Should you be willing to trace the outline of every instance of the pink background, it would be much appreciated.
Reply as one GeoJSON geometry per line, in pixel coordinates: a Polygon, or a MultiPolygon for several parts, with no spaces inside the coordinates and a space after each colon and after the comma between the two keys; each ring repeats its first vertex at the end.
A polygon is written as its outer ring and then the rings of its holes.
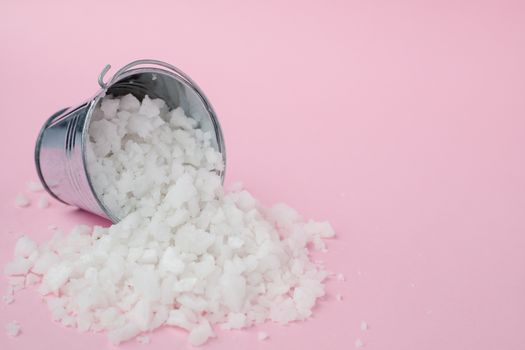
{"type": "MultiPolygon", "coordinates": [[[[272,338],[265,342],[256,341],[256,330],[223,332],[207,349],[350,349],[359,336],[369,349],[409,350],[476,349],[525,349],[525,3],[506,1],[273,1],[10,1],[0,3],[0,113],[2,124],[0,142],[1,179],[0,183],[1,265],[9,261],[16,236],[25,232],[41,242],[52,235],[46,226],[54,224],[67,229],[76,223],[108,223],[58,203],[45,210],[13,208],[14,198],[35,175],[32,145],[44,120],[61,107],[77,104],[97,91],[96,77],[106,62],[118,67],[136,58],[156,58],[178,65],[200,84],[217,110],[226,136],[228,159],[227,183],[239,179],[265,203],[288,202],[309,218],[331,220],[339,237],[329,244],[330,252],[321,257],[330,269],[346,274],[346,282],[329,281],[327,299],[320,304],[311,321],[286,327],[263,325],[272,338]],[[359,331],[360,320],[366,320],[372,328],[367,332],[359,331]],[[335,301],[336,292],[345,296],[342,302],[335,301]]],[[[85,349],[110,348],[102,334],[81,334],[53,323],[47,310],[33,290],[22,291],[13,305],[0,304],[0,324],[17,319],[24,329],[19,338],[9,338],[0,330],[0,349],[85,349]]],[[[182,332],[166,328],[152,336],[152,349],[174,349],[186,346],[182,332]]],[[[147,347],[131,342],[121,349],[141,349],[147,347]]],[[[6,280],[0,277],[0,291],[5,290],[6,280]]]]}

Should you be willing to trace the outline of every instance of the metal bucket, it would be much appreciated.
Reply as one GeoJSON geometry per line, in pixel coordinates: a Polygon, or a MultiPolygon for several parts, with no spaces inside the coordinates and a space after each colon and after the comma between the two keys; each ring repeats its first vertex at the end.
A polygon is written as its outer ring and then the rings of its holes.
{"type": "MultiPolygon", "coordinates": [[[[190,78],[177,68],[169,64],[155,60],[137,60],[119,69],[107,84],[103,79],[110,67],[106,66],[100,75],[98,81],[101,88],[96,95],[78,106],[62,109],[50,117],[42,128],[37,139],[35,150],[35,163],[40,180],[48,193],[63,203],[75,206],[108,219],[115,223],[122,219],[109,210],[97,195],[93,187],[86,160],[86,147],[90,120],[95,107],[106,94],[121,96],[130,93],[140,100],[146,95],[164,100],[170,109],[181,107],[188,116],[197,120],[201,129],[214,135],[212,146],[221,153],[225,162],[225,147],[222,132],[214,110],[201,90],[190,78]]],[[[224,170],[220,174],[224,180],[224,170]]]]}

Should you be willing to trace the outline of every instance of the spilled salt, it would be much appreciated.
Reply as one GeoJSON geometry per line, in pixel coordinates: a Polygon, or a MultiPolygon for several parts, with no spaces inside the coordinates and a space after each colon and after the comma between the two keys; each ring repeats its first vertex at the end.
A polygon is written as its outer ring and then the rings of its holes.
{"type": "Polygon", "coordinates": [[[30,202],[28,198],[23,194],[19,193],[21,194],[17,194],[15,198],[15,206],[22,208],[29,206],[30,202]]]}
{"type": "Polygon", "coordinates": [[[262,331],[259,331],[257,334],[257,336],[258,340],[263,341],[269,338],[269,336],[266,332],[262,331]]]}
{"type": "Polygon", "coordinates": [[[43,196],[39,198],[38,203],[38,208],[43,209],[49,207],[49,202],[47,198],[43,196]]]}
{"type": "Polygon", "coordinates": [[[31,181],[27,183],[27,189],[31,192],[40,192],[44,190],[44,188],[40,182],[31,181]]]}
{"type": "Polygon", "coordinates": [[[8,336],[15,337],[19,335],[21,330],[20,324],[18,322],[14,321],[7,323],[5,327],[5,331],[8,336]]]}
{"type": "Polygon", "coordinates": [[[310,319],[316,304],[325,293],[324,281],[329,275],[323,266],[310,258],[310,250],[326,251],[325,239],[333,238],[335,234],[329,223],[303,219],[295,210],[282,203],[269,207],[263,205],[239,184],[229,191],[223,189],[220,173],[224,168],[223,156],[212,147],[210,131],[201,130],[197,120],[187,116],[183,108],[169,109],[163,100],[146,97],[140,101],[131,94],[117,98],[107,95],[93,113],[87,145],[87,168],[91,176],[94,189],[104,204],[123,220],[108,227],[77,226],[67,235],[57,230],[52,239],[39,245],[23,235],[16,244],[14,260],[6,266],[5,272],[13,281],[12,287],[16,290],[35,283],[39,293],[43,295],[54,320],[84,332],[107,331],[110,342],[118,344],[163,326],[177,327],[186,331],[190,345],[199,346],[216,336],[214,328],[243,329],[268,321],[284,324],[310,319]]]}

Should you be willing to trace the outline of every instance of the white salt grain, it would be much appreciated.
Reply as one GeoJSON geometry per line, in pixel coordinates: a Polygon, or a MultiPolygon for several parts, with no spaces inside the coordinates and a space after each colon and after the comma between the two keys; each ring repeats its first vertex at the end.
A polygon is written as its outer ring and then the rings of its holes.
{"type": "Polygon", "coordinates": [[[266,332],[262,331],[259,331],[257,334],[257,336],[258,340],[263,341],[269,338],[269,336],[266,332]]]}
{"type": "Polygon", "coordinates": [[[138,336],[136,339],[138,343],[143,344],[149,344],[150,342],[150,337],[148,336],[138,336]]]}
{"type": "Polygon", "coordinates": [[[38,208],[43,209],[49,207],[49,202],[47,198],[43,196],[39,198],[38,203],[38,208]]]}
{"type": "Polygon", "coordinates": [[[41,280],[40,276],[37,275],[33,273],[30,273],[26,275],[25,284],[25,286],[28,286],[37,284],[41,280]]]}
{"type": "Polygon", "coordinates": [[[365,345],[364,344],[362,340],[358,338],[359,339],[356,339],[354,344],[355,346],[355,348],[361,348],[365,345]]]}
{"type": "Polygon", "coordinates": [[[44,190],[44,188],[40,182],[31,181],[27,183],[27,189],[31,192],[40,192],[44,190]]]}
{"type": "Polygon", "coordinates": [[[23,276],[11,276],[13,277],[9,277],[8,282],[9,286],[14,290],[12,291],[17,291],[24,288],[25,284],[25,277],[23,276]]]}
{"type": "Polygon", "coordinates": [[[21,257],[16,257],[13,261],[9,262],[4,268],[4,273],[9,276],[24,275],[28,273],[32,265],[31,261],[25,258],[21,257]]]}
{"type": "Polygon", "coordinates": [[[38,248],[38,246],[36,242],[30,238],[24,235],[22,235],[17,241],[15,246],[14,253],[15,257],[28,258],[36,252],[38,248]]]}
{"type": "Polygon", "coordinates": [[[199,346],[204,344],[210,337],[214,337],[215,335],[209,324],[207,320],[203,320],[200,324],[195,327],[190,333],[188,339],[191,345],[195,346],[199,346]]]}
{"type": "Polygon", "coordinates": [[[17,194],[17,195],[15,198],[15,204],[16,206],[21,208],[29,206],[30,202],[28,198],[25,195],[21,194],[17,194]]]}
{"type": "Polygon", "coordinates": [[[131,322],[115,329],[114,329],[108,333],[108,338],[111,343],[117,345],[125,341],[132,339],[140,334],[140,329],[136,324],[131,322]]]}
{"type": "Polygon", "coordinates": [[[11,323],[6,324],[5,328],[6,334],[12,337],[15,337],[19,335],[21,330],[20,324],[18,322],[14,321],[10,322],[11,323]]]}
{"type": "Polygon", "coordinates": [[[367,322],[363,321],[361,321],[360,326],[361,331],[367,331],[369,328],[369,326],[367,322]]]}
{"type": "Polygon", "coordinates": [[[229,188],[229,191],[232,192],[238,192],[243,190],[244,188],[244,186],[242,182],[237,181],[237,182],[232,183],[229,188]]]}
{"type": "Polygon", "coordinates": [[[9,295],[4,295],[2,298],[3,302],[6,304],[10,304],[14,302],[14,297],[12,295],[8,294],[9,295]]]}

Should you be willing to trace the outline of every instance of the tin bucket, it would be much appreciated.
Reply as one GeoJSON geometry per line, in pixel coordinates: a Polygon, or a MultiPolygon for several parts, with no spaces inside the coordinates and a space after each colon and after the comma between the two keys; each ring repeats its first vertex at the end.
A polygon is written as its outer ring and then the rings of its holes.
{"type": "MultiPolygon", "coordinates": [[[[104,83],[104,77],[111,66],[105,67],[99,77],[98,81],[101,88],[96,95],[78,106],[62,109],[50,117],[42,128],[37,139],[35,149],[35,161],[38,175],[44,187],[49,194],[63,203],[75,206],[108,219],[115,223],[121,219],[116,213],[112,213],[98,196],[93,187],[86,160],[86,149],[90,120],[96,106],[105,95],[121,96],[130,93],[141,100],[146,94],[152,98],[162,98],[170,109],[180,107],[185,111],[187,116],[196,120],[203,131],[209,131],[212,136],[211,145],[222,154],[223,161],[226,161],[224,140],[220,126],[214,110],[201,90],[190,78],[177,68],[161,61],[145,59],[132,62],[117,71],[108,83],[104,83]]],[[[219,174],[224,180],[224,170],[219,174]]]]}

